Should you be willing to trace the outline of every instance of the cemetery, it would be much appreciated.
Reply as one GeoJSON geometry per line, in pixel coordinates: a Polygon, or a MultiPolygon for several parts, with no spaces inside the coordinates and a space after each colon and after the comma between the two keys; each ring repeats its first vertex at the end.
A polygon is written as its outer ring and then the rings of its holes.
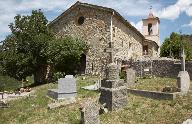
{"type": "Polygon", "coordinates": [[[119,14],[116,10],[106,7],[84,3],[78,1],[60,15],[50,22],[48,21],[41,10],[33,10],[31,15],[27,16],[16,15],[14,19],[15,22],[10,24],[11,34],[3,42],[0,47],[0,124],[31,124],[35,123],[48,124],[139,124],[187,124],[192,122],[192,49],[185,44],[182,38],[184,35],[173,33],[165,40],[165,44],[160,47],[160,19],[153,14],[151,6],[147,18],[142,19],[142,32],[136,28],[119,14]]]}
{"type": "Polygon", "coordinates": [[[108,52],[110,56],[110,62],[108,65],[103,78],[96,76],[80,75],[75,77],[72,75],[67,75],[63,78],[59,78],[56,83],[50,83],[34,87],[28,96],[9,101],[1,102],[1,110],[0,108],[1,118],[0,123],[36,123],[34,122],[43,123],[82,123],[86,124],[115,123],[181,123],[187,121],[192,115],[192,109],[191,105],[192,101],[192,94],[190,85],[191,83],[188,72],[185,69],[185,55],[183,50],[183,56],[181,60],[181,70],[176,78],[158,77],[154,75],[147,78],[136,75],[136,71],[129,66],[122,66],[124,75],[124,79],[120,79],[120,70],[118,66],[114,61],[113,50],[113,45],[109,45],[108,52]]]}
{"type": "MultiPolygon", "coordinates": [[[[53,100],[48,97],[47,96],[48,89],[57,88],[57,84],[47,84],[33,88],[35,91],[36,98],[31,96],[11,101],[9,101],[9,108],[0,108],[0,114],[1,118],[0,123],[36,123],[34,122],[43,123],[79,123],[81,120],[81,111],[78,109],[83,106],[87,106],[83,104],[90,101],[96,101],[99,97],[99,92],[95,91],[85,90],[81,88],[82,86],[93,85],[99,78],[90,76],[87,77],[81,76],[77,78],[77,93],[76,102],[58,108],[52,109],[48,109],[48,104],[53,103],[53,100]]],[[[191,107],[192,101],[192,93],[190,90],[187,95],[178,97],[174,100],[162,100],[152,99],[131,94],[127,93],[128,101],[126,106],[121,109],[115,111],[104,113],[99,116],[101,123],[142,123],[140,122],[147,123],[157,123],[157,121],[160,123],[181,123],[191,117],[191,113],[192,109],[191,107]]],[[[159,80],[169,82],[176,81],[176,79],[166,78],[158,78],[156,79],[143,79],[142,83],[146,84],[146,88],[150,82],[154,86],[156,84],[151,82],[159,80]]],[[[166,85],[160,82],[158,85],[161,85],[162,88],[166,85]]]]}

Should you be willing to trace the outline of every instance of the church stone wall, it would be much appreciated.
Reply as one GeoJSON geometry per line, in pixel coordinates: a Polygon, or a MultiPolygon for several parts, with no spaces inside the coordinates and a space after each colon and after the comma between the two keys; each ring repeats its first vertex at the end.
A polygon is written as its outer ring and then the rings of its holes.
{"type": "MultiPolygon", "coordinates": [[[[101,73],[102,71],[103,73],[106,68],[107,63],[108,63],[110,58],[108,53],[104,52],[105,48],[109,48],[110,36],[110,32],[111,18],[112,12],[87,6],[78,6],[76,7],[66,11],[67,12],[50,25],[57,37],[61,37],[68,36],[78,37],[85,41],[88,45],[89,49],[86,54],[86,74],[101,75],[105,75],[101,73]],[[81,25],[78,24],[78,18],[82,16],[85,18],[84,23],[81,25]]],[[[139,36],[130,28],[122,22],[116,18],[119,16],[114,15],[113,18],[113,40],[115,48],[118,48],[119,52],[116,55],[116,57],[124,60],[125,59],[131,58],[131,57],[135,59],[140,56],[142,56],[142,40],[141,36],[139,36]]]]}
{"type": "MultiPolygon", "coordinates": [[[[146,41],[142,44],[145,45],[149,46],[148,47],[148,55],[154,58],[157,58],[158,56],[158,47],[154,42],[146,41]]],[[[145,54],[145,51],[143,51],[144,53],[142,54],[145,54]]]]}
{"type": "Polygon", "coordinates": [[[116,58],[118,58],[122,60],[127,60],[131,58],[133,59],[137,59],[141,57],[142,55],[142,46],[143,40],[140,35],[139,37],[138,34],[129,27],[127,26],[123,23],[117,18],[114,17],[113,20],[113,41],[115,46],[118,50],[119,51],[116,55],[116,58]]]}
{"type": "Polygon", "coordinates": [[[104,52],[104,49],[108,47],[108,43],[110,40],[110,15],[112,14],[105,11],[95,9],[88,7],[84,7],[80,6],[70,10],[70,12],[69,13],[64,16],[63,16],[56,22],[51,25],[51,28],[55,30],[54,31],[57,37],[71,36],[78,37],[85,41],[88,44],[89,48],[88,52],[84,54],[86,54],[86,73],[90,74],[94,74],[98,75],[99,74],[105,70],[107,61],[109,61],[108,53],[104,52]],[[78,24],[78,18],[82,16],[86,18],[83,24],[81,25],[78,24]]]}

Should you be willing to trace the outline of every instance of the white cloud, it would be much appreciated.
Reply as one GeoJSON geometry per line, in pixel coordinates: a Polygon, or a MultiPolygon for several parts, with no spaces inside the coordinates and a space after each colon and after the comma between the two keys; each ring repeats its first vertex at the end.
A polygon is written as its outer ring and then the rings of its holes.
{"type": "Polygon", "coordinates": [[[188,16],[192,16],[192,4],[186,11],[186,13],[188,16]]]}
{"type": "Polygon", "coordinates": [[[131,24],[132,25],[139,31],[142,33],[142,29],[143,23],[144,22],[140,21],[136,23],[132,22],[130,22],[131,24]]]}
{"type": "Polygon", "coordinates": [[[124,16],[146,16],[149,11],[149,8],[151,4],[152,4],[155,9],[153,10],[155,11],[161,8],[161,4],[159,3],[154,2],[154,3],[149,2],[149,0],[106,0],[101,2],[101,0],[95,1],[97,0],[82,0],[82,2],[85,2],[94,4],[102,6],[109,7],[114,9],[124,16]]]}
{"type": "Polygon", "coordinates": [[[177,19],[182,12],[185,12],[188,16],[192,16],[192,0],[179,0],[173,5],[171,5],[165,8],[164,8],[161,10],[157,12],[159,17],[162,18],[166,19],[173,20],[177,19]]]}
{"type": "Polygon", "coordinates": [[[75,0],[53,0],[17,0],[19,1],[13,0],[0,0],[0,6],[1,4],[0,11],[0,38],[2,41],[5,37],[10,31],[8,25],[12,22],[14,21],[14,16],[16,16],[18,14],[25,15],[31,12],[31,10],[36,9],[42,9],[43,12],[50,11],[59,11],[60,9],[64,10],[68,8],[77,1],[75,0]]]}
{"type": "Polygon", "coordinates": [[[191,27],[192,29],[192,21],[191,21],[187,24],[182,25],[182,27],[191,27]]]}
{"type": "MultiPolygon", "coordinates": [[[[17,14],[28,14],[30,13],[32,9],[42,9],[43,12],[51,11],[54,12],[60,12],[65,10],[68,8],[78,0],[16,0],[0,0],[0,6],[1,4],[0,11],[0,35],[5,37],[6,34],[10,32],[9,28],[8,27],[9,24],[14,21],[14,16],[17,14]]],[[[81,0],[81,2],[84,2],[99,5],[112,8],[116,10],[121,14],[124,16],[143,16],[147,14],[145,13],[148,13],[149,4],[149,0],[136,0],[138,1],[132,0],[122,0],[124,1],[107,0],[103,1],[99,0],[98,1],[94,0],[81,0]]],[[[153,6],[158,6],[158,4],[157,4],[153,6]]]]}

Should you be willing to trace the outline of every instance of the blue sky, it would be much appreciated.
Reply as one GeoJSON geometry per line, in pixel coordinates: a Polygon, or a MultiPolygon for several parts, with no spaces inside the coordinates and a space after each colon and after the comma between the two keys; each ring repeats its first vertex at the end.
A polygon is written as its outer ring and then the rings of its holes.
{"type": "MultiPolygon", "coordinates": [[[[192,34],[192,0],[80,0],[80,2],[84,2],[92,4],[99,5],[112,8],[119,12],[121,15],[140,31],[142,30],[142,23],[141,19],[146,18],[149,12],[149,7],[153,5],[153,12],[155,16],[159,17],[161,22],[160,27],[160,34],[161,44],[165,38],[169,36],[171,32],[178,32],[181,30],[183,34],[192,34]]],[[[0,0],[0,41],[4,40],[5,38],[10,32],[8,25],[14,21],[14,16],[17,14],[25,15],[30,14],[32,9],[41,9],[44,13],[49,21],[51,21],[67,9],[78,0],[0,0]]]]}

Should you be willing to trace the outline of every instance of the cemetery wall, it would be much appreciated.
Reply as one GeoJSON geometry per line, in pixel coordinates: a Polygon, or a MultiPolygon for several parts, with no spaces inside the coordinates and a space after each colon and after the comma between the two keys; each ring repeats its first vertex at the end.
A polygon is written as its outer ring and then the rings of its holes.
{"type": "MultiPolygon", "coordinates": [[[[155,59],[157,60],[148,61],[150,60],[138,61],[132,62],[132,66],[134,70],[135,69],[138,76],[140,76],[142,72],[143,76],[145,74],[144,69],[149,69],[149,71],[151,71],[153,75],[159,76],[162,77],[177,77],[177,76],[181,70],[181,64],[178,60],[176,61],[177,60],[167,59],[155,59]]],[[[186,72],[187,70],[192,80],[192,61],[186,61],[186,72]]]]}

